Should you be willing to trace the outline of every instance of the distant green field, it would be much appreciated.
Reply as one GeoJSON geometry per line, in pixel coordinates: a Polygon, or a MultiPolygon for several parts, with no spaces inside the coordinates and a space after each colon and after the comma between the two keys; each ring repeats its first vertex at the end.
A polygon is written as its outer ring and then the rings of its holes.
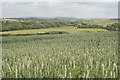
{"type": "Polygon", "coordinates": [[[97,21],[98,20],[94,21],[90,20],[89,22],[84,21],[89,24],[93,24],[102,25],[104,27],[106,27],[108,25],[115,24],[113,23],[118,23],[118,20],[108,20],[104,21],[106,20],[101,21],[103,20],[97,21]]]}
{"type": "Polygon", "coordinates": [[[117,22],[106,22],[108,23],[104,22],[106,23],[98,23],[98,25],[101,25],[105,27],[108,25],[114,24],[115,23],[119,23],[117,22]]]}
{"type": "Polygon", "coordinates": [[[90,32],[88,31],[92,32],[103,31],[109,31],[105,29],[96,29],[86,28],[88,29],[81,28],[83,29],[78,28],[76,29],[71,26],[65,26],[67,27],[54,28],[40,29],[36,29],[26,30],[22,30],[12,31],[0,32],[0,34],[31,34],[44,33],[52,31],[58,31],[70,33],[75,34],[73,33],[87,32],[87,31],[90,32]]]}

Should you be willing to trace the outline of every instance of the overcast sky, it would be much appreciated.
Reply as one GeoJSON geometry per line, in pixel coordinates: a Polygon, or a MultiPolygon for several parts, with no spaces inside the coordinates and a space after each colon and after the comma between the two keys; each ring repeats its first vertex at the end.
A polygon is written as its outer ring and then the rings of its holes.
{"type": "Polygon", "coordinates": [[[118,2],[2,2],[2,17],[31,17],[68,17],[85,18],[117,18],[118,16],[118,2]]]}
{"type": "Polygon", "coordinates": [[[0,0],[0,2],[119,2],[119,0],[0,0]]]}

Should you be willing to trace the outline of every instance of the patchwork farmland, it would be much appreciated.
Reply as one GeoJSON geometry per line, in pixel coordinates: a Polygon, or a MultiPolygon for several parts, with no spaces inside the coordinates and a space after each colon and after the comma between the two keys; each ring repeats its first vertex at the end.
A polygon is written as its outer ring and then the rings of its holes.
{"type": "MultiPolygon", "coordinates": [[[[2,77],[5,78],[58,78],[117,78],[118,74],[118,32],[116,28],[118,28],[117,24],[118,26],[117,20],[110,20],[104,28],[100,25],[104,25],[103,22],[99,22],[99,24],[97,24],[99,20],[98,19],[96,23],[88,23],[87,24],[88,20],[74,20],[76,21],[68,20],[55,20],[51,19],[46,21],[45,20],[31,19],[25,20],[15,19],[13,20],[7,19],[2,21],[3,27],[3,28],[0,33],[2,36],[2,77]],[[79,24],[83,24],[81,28],[74,28],[74,26],[78,26],[79,24]],[[25,27],[21,27],[21,25],[23,26],[25,27]],[[11,25],[14,24],[15,26],[11,25]],[[50,25],[49,27],[47,26],[50,25]]],[[[91,21],[93,20],[89,20],[89,22],[91,21]]]]}

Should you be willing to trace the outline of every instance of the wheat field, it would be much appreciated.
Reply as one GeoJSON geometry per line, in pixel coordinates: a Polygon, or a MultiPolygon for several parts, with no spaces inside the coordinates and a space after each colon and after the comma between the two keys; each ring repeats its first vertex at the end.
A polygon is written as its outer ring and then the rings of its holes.
{"type": "Polygon", "coordinates": [[[64,34],[46,35],[42,35],[22,36],[11,36],[3,37],[2,44],[2,52],[3,50],[2,57],[2,77],[5,78],[55,78],[116,78],[118,75],[118,32],[111,32],[108,31],[104,32],[88,32],[90,33],[85,32],[77,34],[64,34]]]}

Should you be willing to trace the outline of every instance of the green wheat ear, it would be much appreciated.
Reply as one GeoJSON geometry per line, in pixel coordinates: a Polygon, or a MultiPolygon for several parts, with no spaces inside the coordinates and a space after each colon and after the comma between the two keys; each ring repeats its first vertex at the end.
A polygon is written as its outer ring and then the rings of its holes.
{"type": "Polygon", "coordinates": [[[78,34],[64,34],[44,35],[20,36],[11,36],[3,37],[2,50],[3,50],[2,59],[2,77],[5,78],[9,77],[12,78],[59,78],[57,77],[64,78],[120,78],[118,75],[118,45],[116,45],[118,41],[117,32],[112,31],[114,32],[99,32],[83,33],[85,32],[78,34]]]}

